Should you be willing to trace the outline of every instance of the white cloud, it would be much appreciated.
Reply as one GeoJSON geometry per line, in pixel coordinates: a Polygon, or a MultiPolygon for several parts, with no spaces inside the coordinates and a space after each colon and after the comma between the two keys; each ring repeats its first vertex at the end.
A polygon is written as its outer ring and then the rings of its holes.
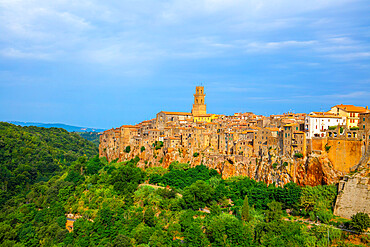
{"type": "Polygon", "coordinates": [[[3,56],[11,58],[33,59],[44,60],[49,60],[51,59],[51,55],[46,53],[42,53],[32,52],[23,51],[12,48],[7,48],[9,49],[4,49],[0,51],[0,54],[3,56]]]}
{"type": "Polygon", "coordinates": [[[82,0],[78,1],[66,0],[0,0],[0,32],[4,34],[0,38],[0,49],[3,56],[9,57],[64,60],[115,64],[119,63],[143,66],[143,61],[160,61],[167,58],[193,59],[230,56],[241,56],[246,53],[262,54],[274,52],[293,52],[298,50],[309,53],[313,56],[335,59],[362,59],[368,56],[368,49],[348,36],[342,35],[333,35],[329,37],[322,37],[314,35],[300,35],[299,40],[293,32],[300,32],[299,27],[316,22],[316,28],[320,28],[317,20],[334,25],[332,19],[307,17],[305,14],[332,8],[338,8],[352,1],[346,0],[315,0],[308,2],[304,0],[274,0],[268,1],[251,0],[247,1],[239,0],[177,0],[161,2],[138,1],[100,2],[93,0],[82,0]],[[334,54],[340,50],[347,55],[334,54]]]}

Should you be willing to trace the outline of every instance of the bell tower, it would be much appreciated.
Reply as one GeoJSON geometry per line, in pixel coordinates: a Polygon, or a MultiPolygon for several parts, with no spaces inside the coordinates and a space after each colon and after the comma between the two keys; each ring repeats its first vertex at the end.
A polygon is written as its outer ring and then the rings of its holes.
{"type": "Polygon", "coordinates": [[[193,106],[192,111],[193,116],[204,115],[206,114],[206,107],[205,100],[204,87],[202,86],[196,86],[196,92],[194,95],[194,102],[193,106]]]}

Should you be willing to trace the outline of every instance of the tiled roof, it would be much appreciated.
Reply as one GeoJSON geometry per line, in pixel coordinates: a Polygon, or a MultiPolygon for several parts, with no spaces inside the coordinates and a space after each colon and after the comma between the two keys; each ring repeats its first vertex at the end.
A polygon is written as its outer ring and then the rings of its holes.
{"type": "Polygon", "coordinates": [[[370,111],[366,109],[366,108],[358,106],[350,105],[346,105],[340,104],[342,105],[337,105],[333,107],[337,107],[348,112],[361,112],[361,113],[365,112],[369,112],[370,111]]]}
{"type": "Polygon", "coordinates": [[[161,111],[167,115],[182,115],[191,116],[192,114],[191,113],[183,112],[173,112],[161,111]]]}

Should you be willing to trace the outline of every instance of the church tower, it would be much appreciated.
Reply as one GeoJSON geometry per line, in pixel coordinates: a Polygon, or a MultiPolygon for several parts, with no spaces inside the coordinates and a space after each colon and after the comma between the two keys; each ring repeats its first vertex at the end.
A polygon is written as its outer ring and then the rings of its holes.
{"type": "Polygon", "coordinates": [[[193,116],[205,115],[206,113],[206,107],[205,100],[204,87],[202,86],[196,86],[196,92],[194,95],[194,102],[193,106],[192,111],[193,116]]]}

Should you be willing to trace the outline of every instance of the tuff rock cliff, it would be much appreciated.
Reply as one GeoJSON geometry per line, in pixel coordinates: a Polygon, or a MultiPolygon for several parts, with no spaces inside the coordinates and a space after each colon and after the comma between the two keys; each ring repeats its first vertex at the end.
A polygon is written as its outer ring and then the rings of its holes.
{"type": "Polygon", "coordinates": [[[193,150],[182,148],[177,150],[169,149],[165,151],[161,150],[155,150],[148,146],[142,153],[139,147],[135,147],[128,153],[123,152],[119,155],[112,152],[106,152],[105,155],[109,160],[113,160],[117,158],[121,161],[131,159],[137,156],[140,158],[139,167],[144,168],[159,166],[166,168],[174,161],[182,163],[189,163],[193,166],[203,164],[218,171],[224,179],[233,176],[247,176],[258,181],[263,181],[268,184],[274,183],[279,186],[285,185],[287,183],[294,182],[300,185],[307,185],[314,186],[318,185],[338,183],[340,178],[344,176],[344,173],[334,169],[326,153],[318,154],[313,154],[308,157],[302,158],[290,158],[279,155],[277,150],[269,150],[268,155],[257,157],[246,157],[238,155],[214,155],[206,153],[200,153],[198,157],[193,157],[193,150]]]}

